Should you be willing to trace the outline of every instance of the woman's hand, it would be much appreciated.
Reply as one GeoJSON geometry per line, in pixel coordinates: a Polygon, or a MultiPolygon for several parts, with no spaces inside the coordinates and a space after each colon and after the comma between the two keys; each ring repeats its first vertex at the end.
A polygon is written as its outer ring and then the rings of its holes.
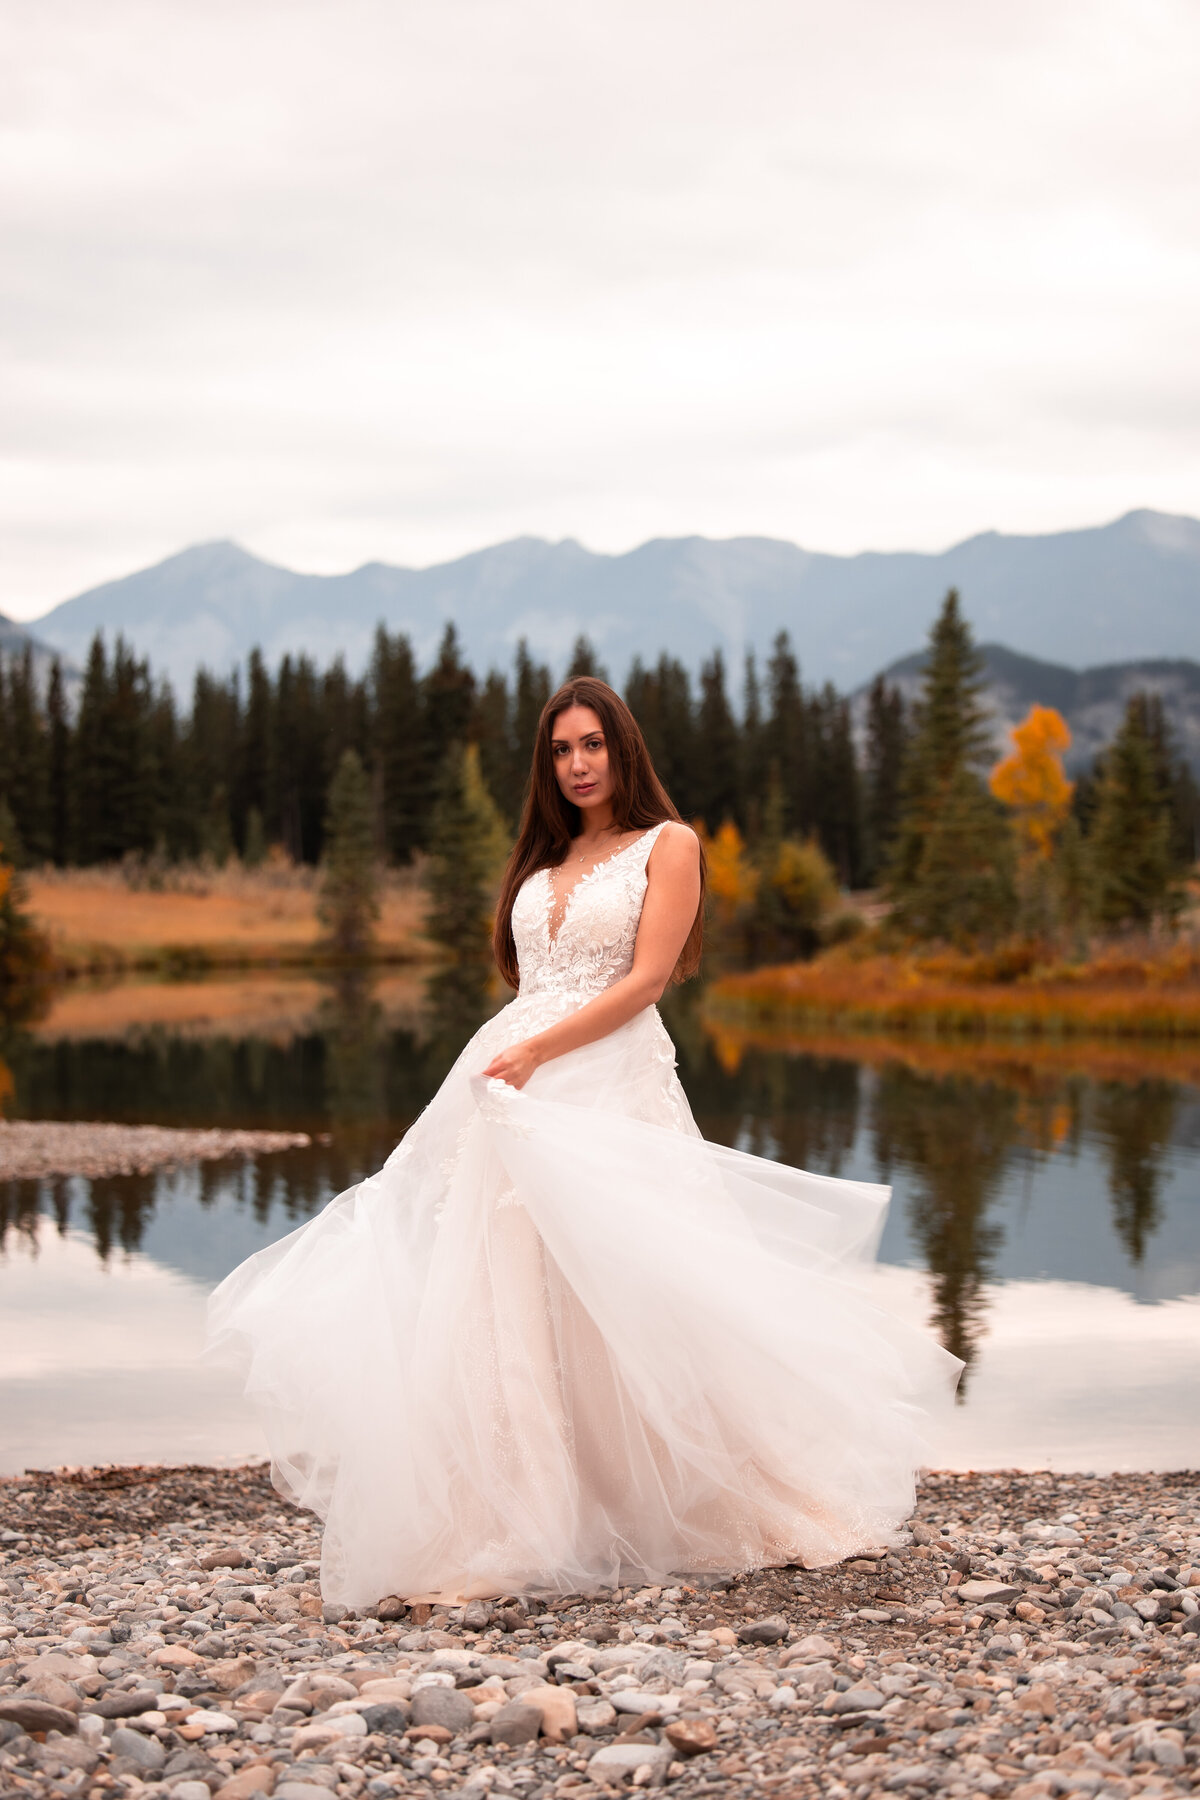
{"type": "Polygon", "coordinates": [[[525,1040],[507,1048],[498,1053],[481,1073],[486,1078],[498,1078],[518,1090],[523,1087],[540,1062],[533,1040],[525,1040]]]}

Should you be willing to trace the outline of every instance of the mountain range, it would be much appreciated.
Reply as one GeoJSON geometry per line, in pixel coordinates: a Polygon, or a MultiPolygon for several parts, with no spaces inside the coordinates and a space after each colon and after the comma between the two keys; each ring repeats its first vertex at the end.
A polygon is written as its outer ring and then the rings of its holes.
{"type": "Polygon", "coordinates": [[[807,679],[852,688],[921,645],[946,589],[956,586],[978,639],[1016,645],[1029,656],[1069,665],[1200,655],[1200,520],[1139,510],[1103,527],[1038,536],[984,533],[939,554],[908,552],[834,556],[768,538],[658,539],[622,555],[597,554],[574,542],[521,538],[421,571],[372,562],[346,575],[306,575],[266,562],[228,541],[202,545],[65,601],[34,624],[35,635],[79,665],[96,630],[123,635],[185,696],[197,666],[227,671],[258,644],[272,666],[286,652],[308,651],[322,665],[341,652],[352,671],[364,667],[377,622],[408,632],[420,662],[429,662],[446,623],[455,622],[467,657],[477,669],[509,665],[519,637],[559,672],[580,632],[588,636],[618,683],[636,654],[653,659],[664,647],[694,668],[718,644],[736,666],[748,645],[764,652],[779,629],[789,630],[807,679]]]}
{"type": "Polygon", "coordinates": [[[1190,761],[1200,771],[1200,520],[1142,510],[1100,527],[1038,536],[977,535],[940,554],[870,552],[841,558],[770,539],[658,539],[622,555],[597,554],[576,543],[522,538],[420,571],[373,562],[342,576],[298,573],[258,558],[230,541],[201,545],[59,604],[28,629],[0,617],[0,658],[32,639],[41,672],[53,650],[78,669],[98,629],[112,642],[120,632],[186,700],[197,667],[227,672],[259,645],[271,667],[287,652],[307,652],[322,666],[341,653],[353,672],[365,667],[377,622],[409,633],[420,664],[429,663],[447,622],[455,623],[466,657],[477,670],[509,665],[519,638],[560,673],[579,634],[586,634],[618,684],[636,654],[652,661],[664,647],[694,669],[718,645],[727,654],[735,695],[744,649],[765,653],[781,628],[791,633],[806,679],[853,691],[860,724],[865,683],[881,668],[908,693],[918,686],[927,629],[948,587],[957,587],[984,654],[998,745],[1032,702],[1055,705],[1073,728],[1072,766],[1083,766],[1112,735],[1128,694],[1142,686],[1159,692],[1190,761]]]}

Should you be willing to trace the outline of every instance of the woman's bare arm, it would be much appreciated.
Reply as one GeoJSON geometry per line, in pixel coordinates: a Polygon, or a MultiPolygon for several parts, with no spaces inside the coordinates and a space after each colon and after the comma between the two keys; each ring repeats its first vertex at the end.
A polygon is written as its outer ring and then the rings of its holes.
{"type": "Polygon", "coordinates": [[[630,973],[583,1006],[540,1033],[499,1053],[482,1072],[520,1089],[538,1065],[593,1042],[619,1028],[663,995],[693,924],[700,897],[699,846],[695,833],[682,823],[668,822],[660,833],[647,862],[648,883],[630,973]]]}

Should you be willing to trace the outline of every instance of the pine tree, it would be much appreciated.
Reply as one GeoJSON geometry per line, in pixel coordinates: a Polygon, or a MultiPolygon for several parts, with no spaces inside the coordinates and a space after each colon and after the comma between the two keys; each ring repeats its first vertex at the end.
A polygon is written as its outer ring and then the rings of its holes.
{"type": "Polygon", "coordinates": [[[700,677],[700,693],[694,737],[695,747],[693,787],[693,803],[696,811],[714,834],[725,822],[734,822],[740,809],[739,757],[738,730],[726,692],[724,659],[718,649],[702,666],[700,677]]]}
{"type": "Polygon", "coordinates": [[[156,851],[173,860],[196,854],[196,817],[189,785],[175,700],[171,688],[164,681],[154,696],[149,723],[150,752],[155,778],[156,851]]]}
{"type": "Polygon", "coordinates": [[[369,725],[369,702],[365,683],[351,679],[345,666],[344,658],[339,654],[321,676],[319,684],[319,709],[322,723],[323,775],[326,788],[339,768],[345,749],[354,749],[365,766],[368,759],[369,725]]]}
{"type": "Polygon", "coordinates": [[[427,779],[435,781],[450,744],[469,742],[473,720],[476,682],[473,673],[462,661],[456,628],[448,623],[443,634],[436,662],[427,672],[422,683],[427,779]]]}
{"type": "Polygon", "coordinates": [[[266,860],[268,848],[262,813],[256,805],[252,805],[246,816],[242,853],[242,860],[245,867],[252,870],[261,867],[266,860]]]}
{"type": "Polygon", "coordinates": [[[824,852],[845,887],[853,886],[861,874],[862,798],[848,702],[828,682],[809,705],[813,776],[808,829],[814,829],[824,852]]]}
{"type": "Polygon", "coordinates": [[[608,672],[599,661],[596,650],[587,636],[581,633],[575,640],[565,679],[572,680],[582,676],[590,676],[608,682],[608,672]]]}
{"type": "Polygon", "coordinates": [[[767,668],[768,714],[765,728],[767,756],[777,773],[783,805],[783,827],[785,833],[799,833],[811,824],[810,801],[810,768],[808,721],[798,665],[787,631],[776,635],[767,668]]]}
{"type": "Polygon", "coordinates": [[[71,751],[71,727],[65,700],[61,661],[56,655],[52,663],[47,692],[49,852],[54,863],[61,868],[70,860],[72,848],[70,835],[71,751]]]}
{"type": "Polygon", "coordinates": [[[626,700],[644,735],[653,764],[682,817],[691,819],[698,811],[697,754],[695,732],[695,717],[690,677],[685,665],[663,653],[652,671],[645,669],[638,659],[633,665],[626,686],[626,700]]]}
{"type": "Polygon", "coordinates": [[[864,788],[864,880],[872,884],[886,866],[897,829],[901,802],[901,775],[908,734],[903,694],[898,687],[890,686],[881,674],[872,684],[867,702],[867,734],[864,788]]]}
{"type": "Polygon", "coordinates": [[[8,751],[9,760],[8,799],[30,863],[41,863],[51,858],[49,788],[49,745],[45,718],[38,695],[32,660],[32,648],[27,642],[21,655],[14,658],[10,664],[8,687],[8,751]]]}
{"type": "Polygon", "coordinates": [[[914,938],[963,944],[1000,935],[1012,926],[1016,904],[1012,835],[1001,808],[989,791],[979,769],[988,756],[990,738],[981,699],[981,663],[961,614],[957,592],[950,590],[931,633],[931,644],[903,773],[901,814],[885,880],[895,924],[914,938]]]}
{"type": "Polygon", "coordinates": [[[280,666],[276,690],[275,723],[272,758],[273,784],[279,796],[280,837],[286,851],[295,861],[316,863],[321,850],[326,799],[324,779],[324,738],[319,679],[310,658],[285,655],[280,666]]]}
{"type": "Polygon", "coordinates": [[[488,956],[497,885],[509,843],[502,818],[482,777],[477,745],[451,744],[441,767],[431,822],[427,882],[429,909],[426,930],[434,941],[458,958],[485,960],[488,956]]]}
{"type": "Polygon", "coordinates": [[[545,665],[534,662],[529,652],[527,641],[523,638],[518,641],[515,660],[513,729],[514,749],[521,791],[514,813],[519,813],[524,798],[524,786],[532,758],[538,721],[552,691],[550,671],[545,665]]]}
{"type": "Polygon", "coordinates": [[[231,785],[236,781],[240,763],[241,718],[240,695],[236,681],[224,682],[202,669],[195,673],[191,713],[184,732],[182,759],[189,804],[188,834],[191,854],[203,856],[221,866],[230,856],[233,829],[230,811],[231,785]]]}
{"type": "Polygon", "coordinates": [[[1162,763],[1148,728],[1148,714],[1142,696],[1134,695],[1129,702],[1118,734],[1104,755],[1097,792],[1095,817],[1089,841],[1093,881],[1093,917],[1103,929],[1148,928],[1159,918],[1172,919],[1178,910],[1179,896],[1172,847],[1171,795],[1164,783],[1162,763]]]}
{"type": "Polygon", "coordinates": [[[424,844],[427,830],[428,790],[422,694],[410,640],[401,632],[392,639],[381,625],[376,635],[371,673],[376,761],[380,775],[384,841],[389,855],[401,864],[410,862],[414,852],[424,844]]]}
{"type": "Polygon", "coordinates": [[[481,766],[485,771],[488,785],[501,811],[508,820],[515,821],[518,814],[525,770],[518,767],[512,731],[512,708],[507,679],[502,672],[493,669],[489,671],[477,700],[474,725],[474,740],[478,743],[481,766]]]}
{"type": "Polygon", "coordinates": [[[768,778],[768,748],[763,720],[761,687],[754,653],[748,651],[744,665],[742,713],[739,749],[739,776],[740,802],[738,822],[751,844],[757,839],[761,827],[762,805],[768,778]]]}
{"type": "Polygon", "coordinates": [[[1171,855],[1177,871],[1181,874],[1196,861],[1200,815],[1200,791],[1185,757],[1180,754],[1159,693],[1141,692],[1131,697],[1131,703],[1141,711],[1145,734],[1150,745],[1159,784],[1168,799],[1171,855]]]}
{"type": "Polygon", "coordinates": [[[86,865],[118,857],[123,849],[112,820],[110,795],[113,770],[113,748],[109,734],[110,686],[107,654],[102,634],[95,633],[86,664],[75,733],[75,769],[73,834],[78,860],[86,865]]]}
{"type": "Polygon", "coordinates": [[[243,856],[247,856],[247,845],[251,814],[257,814],[258,830],[265,842],[271,829],[278,830],[276,797],[272,790],[271,740],[273,725],[273,687],[261,651],[256,646],[250,653],[247,664],[246,699],[239,737],[235,811],[240,825],[243,856]]]}
{"type": "Polygon", "coordinates": [[[369,953],[379,909],[370,783],[356,750],[345,749],[329,788],[323,826],[324,850],[318,912],[330,948],[342,959],[363,958],[369,953]]]}

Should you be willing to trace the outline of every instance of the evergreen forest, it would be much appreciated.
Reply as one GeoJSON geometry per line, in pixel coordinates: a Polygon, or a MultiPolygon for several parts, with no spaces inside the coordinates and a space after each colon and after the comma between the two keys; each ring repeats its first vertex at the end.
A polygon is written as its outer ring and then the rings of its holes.
{"type": "MultiPolygon", "coordinates": [[[[750,955],[812,950],[840,890],[882,889],[896,925],[909,939],[972,942],[1073,927],[1145,927],[1177,917],[1198,831],[1197,789],[1153,696],[1135,696],[1114,742],[1088,775],[1071,784],[1060,766],[1069,735],[1057,714],[1036,707],[998,769],[981,696],[981,670],[957,594],[949,593],[933,626],[922,694],[912,706],[881,677],[871,686],[857,742],[847,695],[806,685],[794,644],[780,633],[762,665],[751,654],[733,676],[718,651],[693,675],[671,654],[631,666],[623,690],[679,811],[706,831],[717,914],[753,927],[742,937],[750,955]]],[[[258,652],[228,678],[199,672],[187,708],[126,643],[94,638],[81,683],[69,701],[60,665],[40,684],[28,655],[0,665],[0,829],[5,859],[19,865],[223,863],[236,856],[251,868],[273,853],[326,868],[326,899],[349,943],[367,943],[374,899],[351,872],[366,859],[405,865],[425,853],[435,920],[445,914],[445,942],[481,937],[490,880],[519,816],[535,725],[556,676],[519,644],[511,670],[473,671],[448,624],[432,664],[420,669],[408,638],[379,627],[366,674],[289,655],[272,671],[258,652]]],[[[583,637],[563,674],[607,674],[583,637]]]]}

